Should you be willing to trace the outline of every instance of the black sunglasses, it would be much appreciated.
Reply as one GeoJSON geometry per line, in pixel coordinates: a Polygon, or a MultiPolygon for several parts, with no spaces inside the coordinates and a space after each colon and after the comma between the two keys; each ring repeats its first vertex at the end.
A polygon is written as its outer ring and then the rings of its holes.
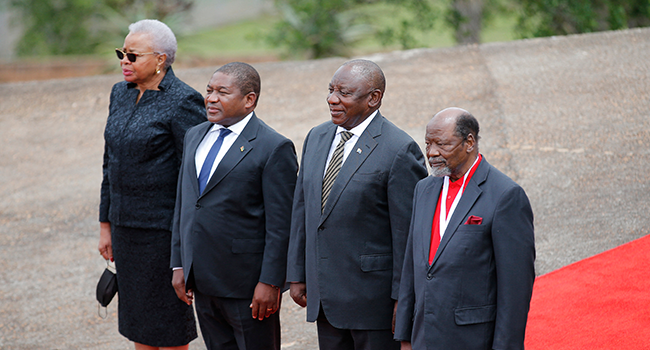
{"type": "Polygon", "coordinates": [[[140,53],[127,53],[118,48],[115,49],[118,58],[121,60],[123,59],[125,55],[129,61],[133,63],[136,62],[137,57],[152,54],[158,54],[158,52],[140,53]]]}

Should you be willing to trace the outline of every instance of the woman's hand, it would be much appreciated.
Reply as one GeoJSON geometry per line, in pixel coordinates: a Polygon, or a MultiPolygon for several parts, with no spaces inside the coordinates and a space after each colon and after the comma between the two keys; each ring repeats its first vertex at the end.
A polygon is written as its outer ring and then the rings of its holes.
{"type": "Polygon", "coordinates": [[[111,234],[111,226],[110,222],[100,222],[100,236],[98,248],[99,252],[104,258],[104,259],[114,261],[113,256],[111,234]]]}

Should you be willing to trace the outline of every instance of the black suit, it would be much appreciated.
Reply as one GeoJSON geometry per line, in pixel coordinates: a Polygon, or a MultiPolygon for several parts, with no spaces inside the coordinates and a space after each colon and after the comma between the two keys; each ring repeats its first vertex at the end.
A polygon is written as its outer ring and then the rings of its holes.
{"type": "MultiPolygon", "coordinates": [[[[252,299],[255,287],[260,282],[281,287],[285,284],[286,260],[290,226],[291,206],[297,173],[297,162],[293,143],[272,129],[254,115],[220,162],[202,194],[199,196],[195,156],[196,149],[212,124],[207,122],[190,129],[186,135],[182,167],[179,179],[172,242],[172,267],[183,267],[186,286],[205,296],[217,298],[239,299],[248,302],[252,299]]],[[[253,319],[250,311],[241,318],[253,319]]],[[[201,306],[197,298],[197,313],[201,306]]]]}
{"type": "Polygon", "coordinates": [[[394,301],[398,298],[399,282],[411,211],[413,188],[420,179],[426,176],[426,168],[421,150],[411,137],[377,113],[354,146],[333,185],[325,208],[321,214],[322,186],[327,157],[337,128],[332,122],[327,122],[312,129],[304,141],[301,167],[296,188],[292,219],[288,280],[292,282],[306,282],[307,294],[307,320],[313,322],[318,318],[321,307],[327,319],[334,328],[356,330],[390,330],[394,301]]]}

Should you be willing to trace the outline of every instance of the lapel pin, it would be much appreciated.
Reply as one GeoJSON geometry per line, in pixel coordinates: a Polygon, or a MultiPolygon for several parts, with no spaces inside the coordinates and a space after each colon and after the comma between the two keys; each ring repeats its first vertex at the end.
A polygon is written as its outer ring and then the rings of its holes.
{"type": "Polygon", "coordinates": [[[363,151],[359,148],[357,148],[356,152],[359,154],[363,153],[361,152],[363,151]]]}
{"type": "Polygon", "coordinates": [[[245,151],[244,150],[244,146],[241,146],[240,149],[241,152],[245,151]]]}

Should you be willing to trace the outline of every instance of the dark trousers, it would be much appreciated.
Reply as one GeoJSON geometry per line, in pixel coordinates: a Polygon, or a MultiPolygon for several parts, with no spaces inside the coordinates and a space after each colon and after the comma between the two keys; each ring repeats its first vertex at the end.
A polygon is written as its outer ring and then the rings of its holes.
{"type": "Polygon", "coordinates": [[[261,321],[252,318],[252,313],[250,307],[251,300],[245,299],[219,298],[206,295],[195,290],[196,309],[201,330],[207,349],[212,350],[280,350],[280,321],[278,312],[261,321]]]}
{"type": "Polygon", "coordinates": [[[381,330],[362,330],[342,329],[336,328],[330,324],[321,307],[317,321],[318,341],[320,350],[400,350],[400,343],[394,340],[391,329],[381,330]]]}

